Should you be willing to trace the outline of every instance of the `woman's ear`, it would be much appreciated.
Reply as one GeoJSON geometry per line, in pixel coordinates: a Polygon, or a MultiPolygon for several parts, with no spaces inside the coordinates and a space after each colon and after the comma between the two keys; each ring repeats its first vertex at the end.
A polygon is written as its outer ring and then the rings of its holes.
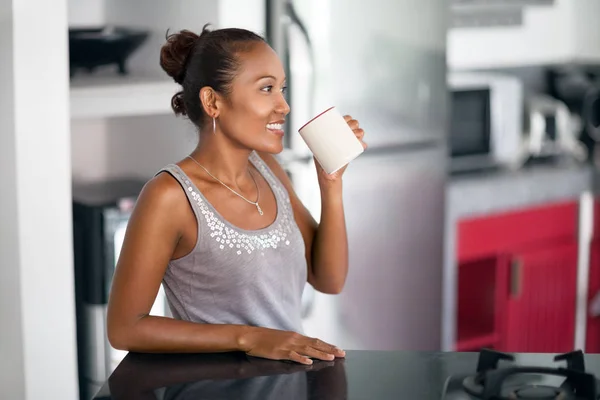
{"type": "Polygon", "coordinates": [[[207,115],[211,118],[218,118],[220,105],[219,96],[212,88],[207,86],[201,89],[199,95],[201,104],[206,115],[207,115]]]}

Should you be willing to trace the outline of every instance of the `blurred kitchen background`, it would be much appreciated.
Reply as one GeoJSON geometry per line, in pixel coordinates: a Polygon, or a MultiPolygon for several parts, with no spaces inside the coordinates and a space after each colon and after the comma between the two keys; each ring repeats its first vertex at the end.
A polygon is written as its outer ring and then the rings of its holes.
{"type": "MultiPolygon", "coordinates": [[[[205,25],[248,28],[266,37],[282,58],[289,78],[291,111],[285,152],[279,156],[303,201],[318,220],[320,210],[313,165],[295,130],[312,116],[331,104],[361,120],[371,149],[349,167],[345,181],[351,262],[347,287],[340,296],[321,295],[306,287],[303,312],[306,333],[350,349],[474,351],[484,347],[506,351],[559,353],[577,348],[600,353],[600,184],[600,31],[600,1],[594,0],[380,0],[372,2],[331,0],[278,1],[274,0],[62,0],[0,0],[0,323],[0,383],[15,398],[90,398],[126,353],[112,349],[105,338],[105,312],[111,278],[129,216],[141,186],[163,166],[181,159],[195,147],[197,136],[191,122],[173,117],[169,101],[178,88],[159,67],[158,54],[167,30],[199,30],[205,25]]],[[[151,314],[170,315],[161,290],[151,314]]]]}

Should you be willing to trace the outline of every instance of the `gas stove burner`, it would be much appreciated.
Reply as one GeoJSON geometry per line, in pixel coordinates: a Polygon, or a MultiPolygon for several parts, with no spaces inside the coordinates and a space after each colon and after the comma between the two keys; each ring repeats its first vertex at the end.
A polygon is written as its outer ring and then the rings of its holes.
{"type": "Polygon", "coordinates": [[[475,377],[467,377],[463,382],[463,386],[466,392],[477,398],[485,399],[514,400],[524,399],[549,400],[579,400],[570,388],[539,385],[524,384],[520,385],[503,385],[501,381],[499,386],[488,386],[478,383],[475,377]],[[484,393],[499,393],[499,396],[494,394],[488,395],[484,393]]]}
{"type": "Polygon", "coordinates": [[[522,399],[527,400],[576,400],[578,399],[570,389],[541,385],[533,385],[527,384],[505,387],[500,388],[500,396],[484,397],[483,394],[483,390],[477,388],[472,382],[467,382],[468,377],[463,383],[466,392],[478,398],[487,399],[497,399],[518,400],[522,399]]]}
{"type": "Polygon", "coordinates": [[[530,385],[517,389],[510,393],[508,397],[511,399],[525,399],[548,400],[566,400],[572,398],[570,395],[563,390],[558,388],[546,386],[541,386],[530,385]]]}
{"type": "Polygon", "coordinates": [[[547,367],[511,366],[503,368],[498,368],[498,364],[501,360],[514,361],[514,357],[508,354],[485,349],[480,352],[476,374],[463,379],[462,384],[464,391],[476,398],[484,400],[510,400],[527,399],[550,400],[598,400],[598,383],[594,375],[586,373],[583,353],[579,351],[558,355],[553,361],[566,361],[567,367],[551,368],[547,367]],[[549,375],[566,378],[559,388],[545,385],[535,385],[528,383],[517,384],[509,383],[509,378],[514,378],[527,374],[549,375]]]}

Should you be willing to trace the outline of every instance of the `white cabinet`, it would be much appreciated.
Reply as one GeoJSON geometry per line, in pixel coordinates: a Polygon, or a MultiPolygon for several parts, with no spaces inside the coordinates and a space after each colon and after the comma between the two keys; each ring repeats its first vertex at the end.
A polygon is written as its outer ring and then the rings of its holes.
{"type": "Polygon", "coordinates": [[[596,0],[556,0],[552,6],[525,6],[522,24],[517,26],[469,28],[453,28],[448,31],[448,66],[453,69],[497,68],[572,62],[600,62],[600,27],[595,21],[600,13],[600,2],[596,0]]]}

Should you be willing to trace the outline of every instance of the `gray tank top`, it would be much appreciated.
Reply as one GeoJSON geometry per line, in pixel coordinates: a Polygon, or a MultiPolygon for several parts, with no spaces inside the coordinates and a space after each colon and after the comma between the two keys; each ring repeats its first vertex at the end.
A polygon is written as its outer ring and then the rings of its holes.
{"type": "Polygon", "coordinates": [[[299,229],[295,222],[289,196],[285,188],[256,152],[251,152],[250,161],[267,181],[275,196],[277,207],[277,217],[270,226],[257,230],[247,230],[236,227],[224,219],[208,201],[178,165],[170,164],[157,173],[168,172],[179,182],[185,192],[196,217],[198,229],[197,242],[193,250],[181,258],[170,261],[162,282],[170,309],[175,318],[199,323],[218,324],[239,324],[294,331],[302,334],[301,313],[301,298],[307,279],[307,268],[304,242],[299,229]]]}

